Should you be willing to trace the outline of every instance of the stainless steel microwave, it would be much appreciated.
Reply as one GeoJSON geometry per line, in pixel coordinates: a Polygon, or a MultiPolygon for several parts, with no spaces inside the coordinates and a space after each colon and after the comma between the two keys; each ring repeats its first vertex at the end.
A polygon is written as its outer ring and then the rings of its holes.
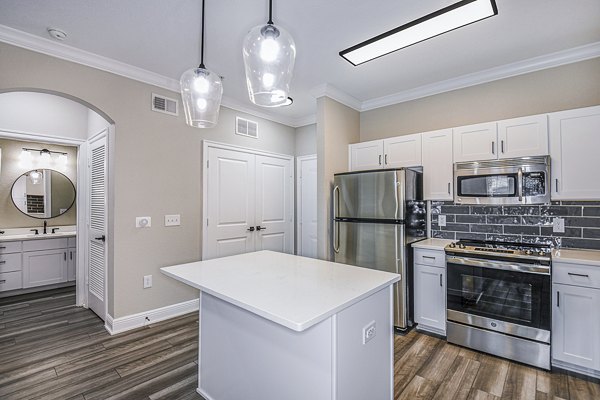
{"type": "Polygon", "coordinates": [[[550,156],[545,156],[486,161],[454,163],[454,175],[455,191],[454,200],[456,204],[496,204],[503,205],[550,204],[550,156]]]}

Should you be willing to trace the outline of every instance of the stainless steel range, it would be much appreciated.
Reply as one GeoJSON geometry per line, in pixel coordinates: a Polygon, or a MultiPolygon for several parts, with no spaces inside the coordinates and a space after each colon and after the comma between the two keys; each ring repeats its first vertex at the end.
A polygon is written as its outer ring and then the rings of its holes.
{"type": "Polygon", "coordinates": [[[453,343],[542,368],[550,370],[551,284],[551,248],[546,246],[518,243],[461,240],[446,246],[447,278],[447,340],[453,343]]]}

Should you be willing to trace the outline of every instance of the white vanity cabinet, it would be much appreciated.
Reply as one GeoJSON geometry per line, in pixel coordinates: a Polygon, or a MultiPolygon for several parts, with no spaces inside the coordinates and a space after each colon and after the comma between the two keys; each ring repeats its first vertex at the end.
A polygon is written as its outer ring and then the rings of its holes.
{"type": "Polygon", "coordinates": [[[422,133],[422,154],[423,176],[423,195],[425,200],[453,200],[453,150],[452,146],[453,140],[453,134],[452,129],[444,129],[435,131],[422,133]]]}
{"type": "Polygon", "coordinates": [[[67,282],[68,272],[68,238],[58,238],[56,239],[32,240],[23,242],[23,288],[27,288],[52,284],[67,282]]]}
{"type": "Polygon", "coordinates": [[[432,250],[416,248],[414,252],[414,317],[417,324],[417,329],[431,332],[445,336],[446,334],[446,277],[445,254],[444,250],[432,250]]]}
{"type": "Polygon", "coordinates": [[[22,244],[19,240],[12,242],[0,242],[0,291],[5,291],[19,289],[22,287],[22,244]]]}
{"type": "Polygon", "coordinates": [[[600,106],[590,107],[553,113],[549,115],[551,170],[552,181],[551,188],[551,200],[595,200],[600,199],[600,179],[594,178],[600,168],[600,159],[598,152],[600,145],[600,106]]]}
{"type": "Polygon", "coordinates": [[[77,260],[76,243],[76,239],[74,236],[73,238],[69,238],[68,243],[67,270],[68,268],[67,279],[69,281],[76,281],[77,260]]]}
{"type": "Polygon", "coordinates": [[[371,170],[375,169],[396,168],[421,166],[422,162],[422,143],[421,134],[413,134],[384,139],[358,143],[349,145],[349,164],[350,171],[371,170]]]}
{"type": "Polygon", "coordinates": [[[533,156],[549,155],[548,130],[548,122],[547,115],[536,115],[460,127],[453,129],[454,135],[454,162],[461,162],[502,159],[533,156]]]}
{"type": "Polygon", "coordinates": [[[566,262],[554,262],[553,266],[552,311],[552,351],[553,365],[594,376],[600,377],[600,307],[600,266],[594,266],[582,264],[574,264],[566,262]]]}

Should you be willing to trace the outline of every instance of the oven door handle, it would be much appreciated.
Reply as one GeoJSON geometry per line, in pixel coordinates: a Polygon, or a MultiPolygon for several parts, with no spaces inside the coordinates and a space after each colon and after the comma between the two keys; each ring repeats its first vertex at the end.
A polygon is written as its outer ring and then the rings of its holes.
{"type": "Polygon", "coordinates": [[[500,270],[531,273],[545,275],[550,275],[550,267],[541,265],[528,264],[513,262],[506,262],[483,259],[478,259],[466,257],[446,256],[446,260],[447,264],[457,264],[482,268],[488,268],[500,270]]]}

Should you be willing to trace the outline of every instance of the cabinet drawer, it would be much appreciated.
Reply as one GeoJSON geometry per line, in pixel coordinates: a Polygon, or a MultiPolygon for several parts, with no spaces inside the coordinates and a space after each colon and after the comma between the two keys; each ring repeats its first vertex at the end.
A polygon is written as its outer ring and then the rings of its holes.
{"type": "Polygon", "coordinates": [[[553,271],[553,283],[565,284],[569,285],[594,288],[600,288],[600,267],[589,266],[580,264],[560,263],[556,263],[552,265],[553,271]]]}
{"type": "Polygon", "coordinates": [[[445,251],[428,250],[420,249],[415,249],[414,255],[415,255],[414,263],[417,264],[433,266],[441,267],[445,267],[445,251]]]}
{"type": "Polygon", "coordinates": [[[22,242],[20,241],[8,242],[0,241],[0,254],[4,254],[21,252],[22,250],[22,242]]]}
{"type": "Polygon", "coordinates": [[[0,254],[0,273],[16,271],[21,271],[22,267],[22,257],[21,253],[13,253],[9,254],[0,254]]]}
{"type": "Polygon", "coordinates": [[[67,248],[68,246],[68,238],[56,238],[52,239],[40,239],[25,241],[23,243],[23,251],[30,251],[47,250],[67,248]]]}
{"type": "Polygon", "coordinates": [[[5,291],[18,289],[22,289],[22,275],[21,271],[10,272],[0,273],[0,291],[5,291]]]}

